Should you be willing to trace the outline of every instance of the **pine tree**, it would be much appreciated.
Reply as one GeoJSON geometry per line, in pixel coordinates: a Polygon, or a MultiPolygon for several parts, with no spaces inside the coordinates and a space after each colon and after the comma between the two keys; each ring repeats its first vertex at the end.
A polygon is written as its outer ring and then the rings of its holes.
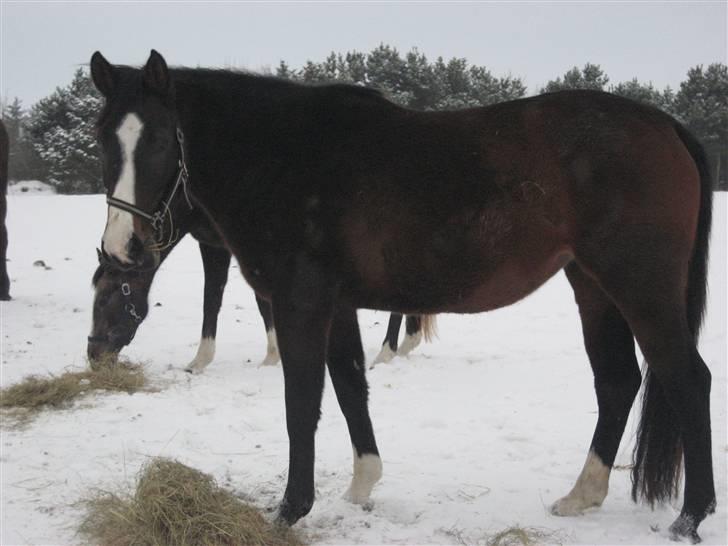
{"type": "Polygon", "coordinates": [[[8,176],[10,180],[19,180],[39,178],[44,178],[45,171],[43,163],[33,146],[27,130],[28,117],[22,106],[21,101],[16,97],[13,102],[7,105],[3,112],[3,120],[7,128],[9,140],[9,153],[8,176]]]}
{"type": "Polygon", "coordinates": [[[33,143],[40,156],[48,166],[48,181],[62,193],[91,193],[103,191],[98,147],[96,142],[94,125],[103,104],[89,77],[82,68],[75,73],[71,83],[66,88],[59,88],[50,96],[38,102],[32,109],[30,126],[33,143]]]}
{"type": "Polygon", "coordinates": [[[728,160],[728,67],[720,63],[713,63],[706,70],[700,65],[690,69],[687,75],[687,80],[681,83],[680,90],[675,94],[674,112],[703,143],[706,147],[713,163],[715,183],[728,190],[726,171],[728,160]]]}
{"type": "Polygon", "coordinates": [[[443,110],[485,105],[524,96],[526,89],[519,77],[496,78],[483,67],[469,65],[464,58],[453,58],[446,62],[440,57],[432,64],[416,47],[409,51],[403,58],[397,50],[388,45],[381,44],[367,54],[355,51],[342,54],[331,53],[323,62],[308,61],[301,70],[293,70],[282,60],[275,73],[280,77],[310,83],[333,82],[345,82],[368,86],[379,89],[391,100],[403,106],[419,110],[443,110]]]}
{"type": "Polygon", "coordinates": [[[609,80],[608,76],[604,72],[599,65],[595,65],[587,62],[582,69],[575,67],[565,73],[562,80],[561,76],[553,80],[549,81],[545,87],[541,89],[541,93],[572,89],[581,89],[604,90],[609,80]]]}
{"type": "Polygon", "coordinates": [[[671,113],[673,109],[674,94],[668,85],[662,92],[655,88],[652,83],[644,84],[638,81],[636,77],[631,80],[626,82],[622,82],[610,88],[609,92],[634,100],[650,104],[667,112],[671,113]]]}
{"type": "Polygon", "coordinates": [[[407,105],[412,101],[413,97],[411,90],[407,90],[404,85],[403,76],[405,64],[396,48],[392,48],[388,45],[381,44],[369,53],[366,60],[367,76],[367,84],[382,91],[392,100],[401,105],[407,105]]]}

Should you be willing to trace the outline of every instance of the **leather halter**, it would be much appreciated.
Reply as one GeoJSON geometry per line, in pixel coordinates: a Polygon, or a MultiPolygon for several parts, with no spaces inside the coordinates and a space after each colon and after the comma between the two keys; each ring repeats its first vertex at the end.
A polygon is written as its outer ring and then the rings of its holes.
{"type": "Polygon", "coordinates": [[[178,163],[178,171],[175,182],[169,194],[166,199],[162,199],[156,210],[151,214],[128,202],[112,197],[107,196],[106,200],[109,205],[128,212],[140,217],[149,222],[156,233],[158,238],[157,243],[159,243],[162,237],[165,216],[169,213],[171,221],[170,205],[179,188],[182,187],[185,199],[190,209],[194,208],[190,200],[187,186],[189,178],[189,174],[185,158],[184,137],[181,128],[178,126],[176,130],[176,138],[178,142],[180,155],[178,163]]]}

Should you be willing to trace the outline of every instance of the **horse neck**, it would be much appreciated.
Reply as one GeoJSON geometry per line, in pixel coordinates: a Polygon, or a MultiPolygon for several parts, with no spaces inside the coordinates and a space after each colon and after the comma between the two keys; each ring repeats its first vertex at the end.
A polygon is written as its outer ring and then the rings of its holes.
{"type": "Polygon", "coordinates": [[[250,157],[243,158],[246,142],[267,142],[273,138],[270,125],[252,122],[261,117],[261,111],[272,112],[271,105],[275,103],[271,96],[276,89],[286,85],[267,78],[233,73],[187,69],[175,74],[176,105],[181,127],[185,134],[188,164],[191,174],[191,187],[196,198],[206,207],[205,195],[215,195],[219,187],[234,178],[237,186],[245,185],[246,173],[258,168],[250,157]],[[231,152],[229,141],[235,142],[236,153],[231,152]],[[220,165],[227,166],[224,172],[220,169],[220,165]],[[225,86],[227,78],[230,84],[225,86]]]}

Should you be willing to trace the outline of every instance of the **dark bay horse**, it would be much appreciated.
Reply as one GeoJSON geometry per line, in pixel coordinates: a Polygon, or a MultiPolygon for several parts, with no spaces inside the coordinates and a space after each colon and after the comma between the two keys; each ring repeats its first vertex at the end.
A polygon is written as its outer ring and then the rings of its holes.
{"type": "MultiPolygon", "coordinates": [[[[108,263],[100,256],[100,264],[93,275],[94,297],[91,333],[88,338],[87,353],[90,363],[97,361],[104,355],[115,357],[134,337],[138,328],[146,317],[149,309],[148,295],[158,268],[141,271],[124,271],[108,263]]],[[[213,361],[216,348],[217,321],[227,280],[231,254],[224,246],[220,238],[203,213],[198,209],[191,210],[186,207],[175,207],[175,235],[160,255],[160,265],[180,240],[188,233],[198,241],[203,265],[204,277],[202,333],[195,358],[184,368],[191,373],[200,373],[213,361]]],[[[428,340],[433,334],[434,317],[406,316],[406,336],[398,350],[398,337],[403,315],[391,312],[387,331],[381,352],[372,363],[389,362],[395,355],[405,356],[418,345],[423,336],[428,340]]],[[[265,326],[267,342],[266,355],[260,365],[275,365],[280,361],[270,303],[256,295],[256,302],[265,326]]]]}
{"type": "Polygon", "coordinates": [[[272,78],[220,70],[170,69],[155,50],[142,69],[111,65],[97,52],[91,60],[92,78],[107,101],[98,121],[109,207],[102,250],[122,268],[142,269],[159,260],[158,244],[174,221],[167,205],[187,191],[213,222],[255,292],[271,302],[284,373],[287,426],[290,443],[288,483],[278,516],[291,524],[309,512],[314,500],[314,444],[326,364],[348,425],[355,456],[350,499],[364,503],[382,470],[368,409],[368,397],[356,308],[373,308],[414,314],[485,312],[520,300],[564,268],[579,306],[586,349],[594,373],[599,415],[586,463],[572,490],[552,506],[554,514],[571,515],[601,504],[607,493],[609,475],[630,409],[641,383],[633,336],[646,358],[648,369],[633,471],[633,495],[654,504],[675,495],[684,455],[685,484],[682,511],[669,531],[698,542],[698,524],[715,509],[709,406],[711,376],[696,347],[706,296],[706,271],[712,204],[711,182],[703,148],[676,120],[656,109],[606,93],[586,91],[554,93],[480,108],[448,112],[417,112],[398,107],[373,90],[347,85],[304,86],[272,78]]]}
{"type": "Polygon", "coordinates": [[[10,282],[7,270],[6,258],[8,242],[8,237],[6,225],[8,173],[9,151],[9,140],[7,131],[4,123],[0,119],[0,301],[6,301],[10,300],[10,282]]]}

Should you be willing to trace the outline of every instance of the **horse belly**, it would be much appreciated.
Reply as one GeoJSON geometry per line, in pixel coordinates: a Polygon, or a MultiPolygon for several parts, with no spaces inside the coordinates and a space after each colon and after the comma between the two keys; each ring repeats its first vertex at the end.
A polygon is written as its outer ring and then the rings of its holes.
{"type": "Polygon", "coordinates": [[[489,311],[510,305],[524,298],[537,289],[566,265],[574,258],[569,248],[561,247],[536,257],[532,256],[526,258],[510,260],[486,278],[464,297],[445,307],[442,311],[460,313],[473,313],[489,311]]]}
{"type": "Polygon", "coordinates": [[[346,284],[350,299],[359,307],[414,313],[437,313],[441,312],[470,313],[487,311],[512,304],[531,293],[574,258],[560,227],[545,221],[512,217],[521,216],[513,211],[505,216],[491,211],[476,215],[469,215],[468,220],[421,231],[410,226],[387,229],[385,237],[361,237],[357,239],[354,260],[356,271],[346,284]],[[391,236],[397,233],[409,234],[404,237],[391,236]]]}

